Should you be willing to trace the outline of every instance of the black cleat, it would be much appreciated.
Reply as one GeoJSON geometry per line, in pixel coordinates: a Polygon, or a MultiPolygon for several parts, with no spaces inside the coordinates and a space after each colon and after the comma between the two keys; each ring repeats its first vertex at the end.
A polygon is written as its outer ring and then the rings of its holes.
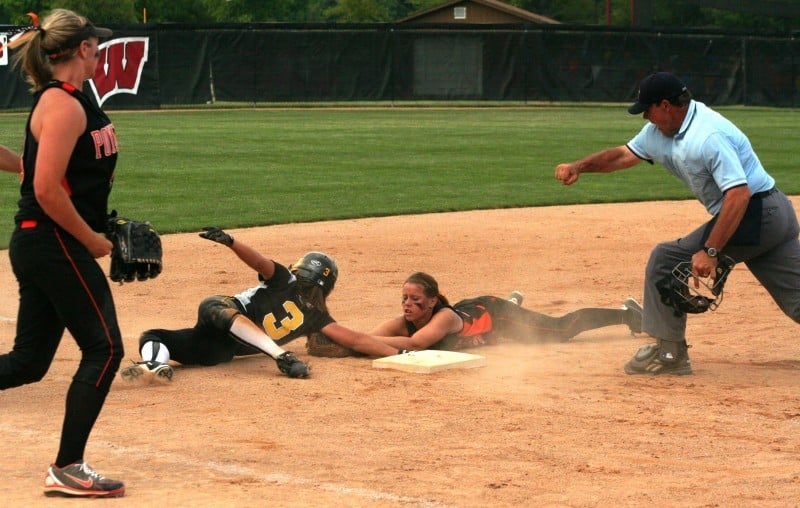
{"type": "Polygon", "coordinates": [[[662,374],[679,375],[691,375],[693,372],[688,354],[685,348],[679,348],[680,353],[674,354],[663,349],[660,344],[652,344],[641,347],[637,352],[624,366],[624,371],[630,375],[658,375],[662,374]]]}
{"type": "Polygon", "coordinates": [[[277,366],[281,372],[292,378],[304,378],[309,376],[309,369],[307,365],[296,357],[292,352],[287,351],[279,355],[276,359],[277,366]]]}

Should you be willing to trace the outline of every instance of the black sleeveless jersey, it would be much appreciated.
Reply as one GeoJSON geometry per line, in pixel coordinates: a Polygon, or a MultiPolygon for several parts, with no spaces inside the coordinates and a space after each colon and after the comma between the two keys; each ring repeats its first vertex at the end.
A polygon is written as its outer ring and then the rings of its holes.
{"type": "Polygon", "coordinates": [[[234,296],[242,308],[245,315],[264,330],[269,337],[279,345],[283,345],[295,339],[320,330],[334,321],[330,314],[319,310],[301,296],[298,291],[297,279],[285,266],[275,262],[275,271],[272,277],[266,281],[259,275],[260,284],[234,296]]]}
{"type": "MultiPolygon", "coordinates": [[[[87,96],[70,84],[54,80],[35,94],[32,112],[38,103],[43,92],[50,88],[60,88],[78,100],[86,113],[87,124],[86,129],[79,137],[71,155],[62,184],[68,193],[78,213],[94,231],[104,232],[107,215],[108,197],[112,187],[118,149],[117,141],[113,124],[102,110],[93,104],[87,96]]],[[[23,154],[23,169],[21,189],[21,197],[18,203],[19,208],[14,220],[19,224],[24,220],[46,220],[47,216],[35,198],[33,184],[36,168],[36,161],[39,145],[30,131],[30,115],[27,123],[23,154]]]]}
{"type": "MultiPolygon", "coordinates": [[[[491,331],[491,316],[489,313],[488,304],[496,298],[485,296],[460,301],[453,306],[443,303],[440,298],[432,310],[432,316],[444,309],[448,308],[452,310],[461,318],[464,325],[461,331],[455,335],[465,337],[485,333],[491,331]]],[[[406,329],[410,337],[419,330],[415,324],[407,320],[404,320],[406,329]]]]}
{"type": "MultiPolygon", "coordinates": [[[[443,309],[447,308],[451,309],[455,311],[453,307],[444,303],[439,299],[432,310],[431,317],[443,309]]],[[[404,319],[405,326],[409,337],[413,336],[418,330],[415,324],[408,320],[404,319]]],[[[457,312],[462,319],[467,317],[457,312]]]]}
{"type": "MultiPolygon", "coordinates": [[[[493,333],[493,316],[499,316],[502,308],[497,302],[501,300],[492,296],[482,296],[474,298],[462,300],[451,306],[443,303],[441,298],[433,308],[432,315],[446,308],[450,308],[462,319],[463,327],[458,333],[448,335],[428,347],[430,349],[459,350],[489,344],[495,344],[497,339],[493,333]]],[[[418,329],[414,324],[405,319],[406,330],[411,337],[418,329]]]]}

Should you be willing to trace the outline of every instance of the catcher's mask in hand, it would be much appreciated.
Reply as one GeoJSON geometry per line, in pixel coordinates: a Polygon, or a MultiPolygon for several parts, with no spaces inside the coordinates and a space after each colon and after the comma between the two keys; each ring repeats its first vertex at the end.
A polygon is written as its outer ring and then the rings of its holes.
{"type": "Polygon", "coordinates": [[[680,262],[674,267],[670,275],[656,283],[663,303],[674,308],[677,316],[686,313],[699,313],[716,310],[723,300],[723,291],[726,280],[735,263],[729,256],[720,256],[713,277],[698,277],[692,271],[692,262],[680,262]]]}

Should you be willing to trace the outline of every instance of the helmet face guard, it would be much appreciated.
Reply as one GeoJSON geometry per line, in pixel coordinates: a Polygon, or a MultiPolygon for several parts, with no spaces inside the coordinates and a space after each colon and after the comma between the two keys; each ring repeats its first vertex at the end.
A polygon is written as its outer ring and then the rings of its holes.
{"type": "Polygon", "coordinates": [[[656,284],[663,303],[675,309],[676,316],[688,313],[699,313],[716,310],[721,303],[724,295],[723,289],[728,276],[735,263],[732,259],[726,256],[720,256],[713,277],[699,277],[692,272],[692,262],[682,262],[677,264],[669,275],[656,284]]]}
{"type": "Polygon", "coordinates": [[[323,294],[327,297],[333,289],[338,276],[338,267],[331,257],[321,252],[312,251],[305,254],[288,268],[299,280],[303,280],[309,282],[322,288],[323,294]]]}

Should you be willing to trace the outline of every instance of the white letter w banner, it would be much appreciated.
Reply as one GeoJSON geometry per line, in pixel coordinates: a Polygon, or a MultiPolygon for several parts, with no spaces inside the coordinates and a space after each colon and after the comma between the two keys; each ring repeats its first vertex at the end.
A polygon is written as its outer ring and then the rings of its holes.
{"type": "Polygon", "coordinates": [[[149,56],[149,37],[125,37],[110,40],[99,46],[100,56],[93,79],[89,82],[98,105],[102,106],[107,99],[117,94],[123,93],[137,95],[142,77],[142,73],[149,56]]]}
{"type": "Polygon", "coordinates": [[[8,38],[7,34],[2,33],[4,34],[0,34],[0,65],[8,65],[8,59],[7,42],[8,38]]]}

